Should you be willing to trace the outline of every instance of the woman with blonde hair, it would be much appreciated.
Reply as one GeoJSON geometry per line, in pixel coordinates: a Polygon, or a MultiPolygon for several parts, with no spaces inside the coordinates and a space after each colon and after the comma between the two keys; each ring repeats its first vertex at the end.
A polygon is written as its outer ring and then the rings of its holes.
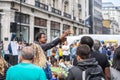
{"type": "Polygon", "coordinates": [[[47,60],[43,50],[40,45],[39,45],[35,43],[31,44],[32,49],[33,47],[34,52],[35,60],[34,58],[33,64],[34,64],[43,68],[46,74],[47,79],[50,80],[52,77],[52,73],[48,63],[47,64],[47,60]]]}
{"type": "Polygon", "coordinates": [[[0,54],[0,80],[5,80],[6,74],[6,72],[9,66],[7,62],[3,59],[1,53],[0,54]]]}
{"type": "Polygon", "coordinates": [[[35,59],[33,63],[34,64],[38,66],[43,67],[45,66],[47,61],[46,58],[46,57],[41,47],[39,47],[41,46],[35,43],[32,43],[31,46],[32,47],[34,51],[35,59]]]}

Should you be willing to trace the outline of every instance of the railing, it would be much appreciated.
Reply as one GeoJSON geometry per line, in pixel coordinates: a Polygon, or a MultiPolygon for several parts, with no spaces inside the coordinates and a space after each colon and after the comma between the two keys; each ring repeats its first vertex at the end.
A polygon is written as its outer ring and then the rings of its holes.
{"type": "Polygon", "coordinates": [[[60,15],[61,15],[61,11],[52,7],[53,8],[51,8],[53,13],[60,15]]]}
{"type": "Polygon", "coordinates": [[[15,0],[17,1],[21,2],[20,1],[25,3],[27,1],[25,0],[15,0]]]}
{"type": "Polygon", "coordinates": [[[83,24],[84,24],[84,20],[80,19],[79,18],[79,22],[83,24]]]}
{"type": "Polygon", "coordinates": [[[48,5],[46,5],[37,1],[35,1],[35,6],[45,10],[48,11],[48,5]]]}
{"type": "Polygon", "coordinates": [[[71,15],[65,12],[64,13],[64,17],[71,19],[71,15]]]}

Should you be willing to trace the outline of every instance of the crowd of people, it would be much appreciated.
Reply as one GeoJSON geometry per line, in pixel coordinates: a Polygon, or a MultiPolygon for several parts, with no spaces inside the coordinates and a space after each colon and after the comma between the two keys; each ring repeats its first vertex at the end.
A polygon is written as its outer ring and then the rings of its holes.
{"type": "Polygon", "coordinates": [[[107,45],[104,41],[100,42],[99,40],[93,40],[92,38],[88,36],[84,36],[80,38],[80,42],[76,42],[76,41],[69,45],[67,41],[68,41],[66,37],[70,34],[71,34],[71,30],[66,30],[60,37],[56,39],[49,43],[47,43],[46,33],[37,33],[35,37],[35,41],[33,43],[27,44],[22,39],[21,41],[17,41],[16,36],[16,34],[12,34],[11,40],[9,46],[8,44],[8,48],[9,54],[5,54],[3,46],[3,42],[1,42],[0,47],[0,80],[118,80],[120,79],[119,74],[120,76],[120,47],[117,43],[113,44],[110,41],[107,45]]]}

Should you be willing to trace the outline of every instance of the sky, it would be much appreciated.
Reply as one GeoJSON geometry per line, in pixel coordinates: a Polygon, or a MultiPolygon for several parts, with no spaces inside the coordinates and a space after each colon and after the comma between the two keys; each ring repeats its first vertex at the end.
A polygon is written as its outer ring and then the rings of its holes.
{"type": "Polygon", "coordinates": [[[102,0],[102,2],[111,2],[116,6],[120,6],[120,0],[102,0]]]}

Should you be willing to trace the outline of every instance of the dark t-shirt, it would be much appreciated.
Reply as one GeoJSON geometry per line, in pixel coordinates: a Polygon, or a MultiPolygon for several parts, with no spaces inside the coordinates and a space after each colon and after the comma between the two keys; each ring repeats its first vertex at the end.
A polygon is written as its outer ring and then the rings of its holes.
{"type": "Polygon", "coordinates": [[[91,58],[96,58],[96,60],[97,60],[99,65],[102,67],[103,71],[104,71],[106,67],[110,67],[110,64],[109,63],[106,55],[101,53],[98,51],[92,51],[91,54],[91,58]]]}

